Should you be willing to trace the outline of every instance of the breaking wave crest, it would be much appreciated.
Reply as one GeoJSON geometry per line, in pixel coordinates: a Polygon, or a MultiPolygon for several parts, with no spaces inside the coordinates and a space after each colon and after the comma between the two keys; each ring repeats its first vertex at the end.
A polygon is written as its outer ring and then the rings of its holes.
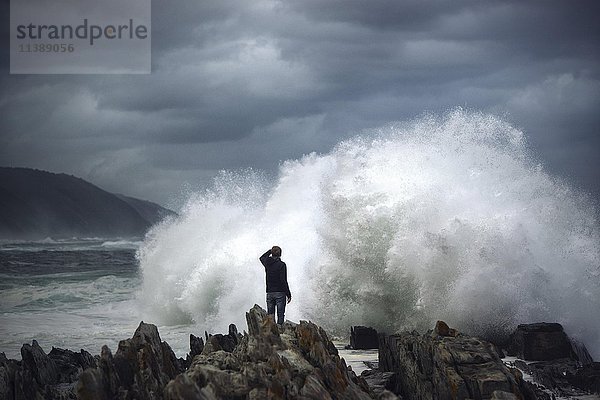
{"type": "Polygon", "coordinates": [[[389,126],[338,144],[329,154],[308,154],[301,159],[284,162],[275,181],[253,171],[221,173],[210,191],[192,196],[179,216],[153,228],[138,251],[143,278],[140,299],[152,319],[173,324],[192,322],[223,332],[230,321],[243,325],[243,310],[264,302],[264,273],[257,257],[275,243],[282,247],[293,297],[286,316],[292,320],[311,319],[338,335],[346,335],[350,325],[363,324],[389,331],[410,328],[426,329],[440,318],[461,330],[489,337],[503,335],[520,323],[547,321],[562,322],[569,334],[583,340],[596,358],[600,355],[600,319],[596,318],[600,305],[600,232],[593,202],[564,182],[548,174],[529,152],[522,133],[499,117],[459,109],[442,116],[426,116],[411,122],[389,126]]]}

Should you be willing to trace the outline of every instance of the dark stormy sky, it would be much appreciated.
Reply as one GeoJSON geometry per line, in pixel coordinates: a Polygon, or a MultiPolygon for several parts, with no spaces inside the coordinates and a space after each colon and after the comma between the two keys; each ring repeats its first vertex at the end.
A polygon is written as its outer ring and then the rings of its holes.
{"type": "Polygon", "coordinates": [[[2,0],[3,49],[0,82],[0,165],[31,167],[77,175],[106,189],[148,199],[173,207],[180,205],[182,188],[203,188],[220,169],[254,168],[275,171],[280,161],[314,151],[326,152],[342,138],[391,121],[414,118],[426,111],[441,112],[459,106],[501,114],[525,131],[529,142],[550,171],[571,180],[585,190],[600,196],[600,1],[383,1],[379,0],[235,1],[154,1],[152,5],[152,75],[8,75],[8,1],[2,0]]]}

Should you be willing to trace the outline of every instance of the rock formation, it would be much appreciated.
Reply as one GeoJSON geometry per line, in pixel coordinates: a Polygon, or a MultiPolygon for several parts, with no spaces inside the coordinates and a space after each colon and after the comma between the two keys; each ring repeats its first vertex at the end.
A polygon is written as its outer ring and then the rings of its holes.
{"type": "Polygon", "coordinates": [[[566,334],[559,323],[540,323],[519,325],[507,343],[507,355],[519,358],[514,362],[514,366],[531,376],[534,382],[543,386],[544,390],[558,396],[565,397],[585,395],[591,392],[600,393],[600,363],[594,362],[584,346],[571,340],[566,334]]]}
{"type": "Polygon", "coordinates": [[[507,348],[507,355],[514,356],[524,360],[535,360],[540,361],[564,358],[571,358],[574,356],[570,341],[560,324],[556,323],[535,323],[518,325],[516,331],[510,336],[507,348]]]}
{"type": "Polygon", "coordinates": [[[365,380],[376,397],[380,400],[386,400],[397,399],[397,396],[392,392],[396,387],[396,379],[397,373],[393,372],[383,372],[378,369],[374,369],[366,370],[361,373],[361,377],[365,380]]]}
{"type": "Polygon", "coordinates": [[[21,348],[22,361],[8,360],[3,353],[0,353],[0,399],[34,399],[38,398],[53,399],[68,399],[75,398],[75,385],[82,371],[87,368],[92,368],[96,366],[96,360],[87,352],[83,350],[78,353],[63,349],[55,348],[47,355],[34,339],[31,345],[26,344],[21,348]]]}
{"type": "Polygon", "coordinates": [[[370,327],[360,326],[351,326],[350,345],[351,349],[378,349],[378,334],[376,330],[370,327]]]}
{"type": "MultiPolygon", "coordinates": [[[[323,329],[310,322],[302,321],[297,325],[287,321],[282,332],[259,306],[255,306],[247,313],[248,333],[239,334],[235,325],[230,325],[228,334],[205,335],[206,341],[190,334],[190,351],[186,360],[177,358],[167,343],[161,340],[156,326],[142,322],[131,339],[121,341],[114,356],[107,346],[103,346],[100,356],[93,357],[83,350],[79,353],[54,348],[47,356],[36,342],[22,347],[22,361],[9,360],[0,352],[0,399],[80,399],[84,400],[133,399],[139,400],[174,399],[359,399],[384,398],[374,394],[365,381],[348,368],[323,329]]],[[[387,391],[390,399],[397,398],[387,391]]]]}
{"type": "Polygon", "coordinates": [[[534,399],[534,395],[526,386],[519,372],[508,368],[502,362],[494,345],[477,338],[463,335],[450,328],[440,320],[436,325],[436,329],[425,334],[411,332],[389,335],[380,334],[379,355],[379,367],[381,372],[392,372],[396,374],[393,392],[408,400],[445,399],[526,399],[534,399]]]}
{"type": "Polygon", "coordinates": [[[161,341],[156,325],[141,323],[131,339],[121,340],[114,358],[107,346],[103,346],[98,367],[85,370],[82,374],[77,385],[77,396],[81,399],[111,399],[115,398],[148,399],[161,399],[165,385],[184,370],[183,360],[177,359],[169,344],[161,341]]]}
{"type": "Polygon", "coordinates": [[[593,363],[582,345],[567,353],[566,344],[547,339],[567,337],[562,330],[551,324],[519,327],[508,347],[520,354],[536,354],[540,357],[547,357],[543,346],[550,346],[552,354],[569,356],[552,360],[536,361],[517,360],[512,368],[504,365],[494,344],[457,332],[442,321],[437,322],[435,329],[423,334],[408,332],[391,335],[379,334],[379,363],[357,377],[340,356],[324,330],[311,322],[302,321],[298,324],[287,322],[279,329],[260,307],[256,305],[246,314],[248,333],[239,334],[235,325],[230,325],[228,334],[205,334],[205,340],[190,334],[190,352],[185,360],[177,358],[167,343],[161,340],[156,326],[142,322],[130,339],[121,341],[115,355],[104,345],[99,356],[93,357],[85,351],[76,352],[54,348],[47,355],[35,341],[21,348],[22,361],[9,360],[0,352],[0,399],[137,399],[141,400],[220,399],[361,399],[396,400],[398,395],[407,400],[483,399],[514,400],[552,399],[555,395],[572,396],[600,390],[600,363],[593,363]],[[542,387],[524,381],[521,370],[532,376],[542,387]]]}
{"type": "Polygon", "coordinates": [[[302,321],[298,324],[286,322],[282,333],[259,305],[254,307],[246,314],[248,333],[242,336],[238,344],[232,352],[214,348],[207,351],[208,343],[218,344],[218,340],[209,340],[202,353],[194,358],[189,369],[169,383],[165,389],[165,399],[171,400],[188,398],[209,399],[261,399],[265,398],[282,399],[372,399],[367,383],[348,369],[323,329],[310,322],[302,321]]]}

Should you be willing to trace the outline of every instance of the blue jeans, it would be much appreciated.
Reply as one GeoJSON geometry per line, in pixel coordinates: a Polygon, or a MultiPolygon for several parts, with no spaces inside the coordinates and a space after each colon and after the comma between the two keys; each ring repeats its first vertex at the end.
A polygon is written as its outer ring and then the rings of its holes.
{"type": "Polygon", "coordinates": [[[267,308],[267,312],[270,316],[275,314],[275,308],[277,308],[277,324],[282,325],[284,322],[284,317],[286,302],[286,296],[285,292],[268,292],[266,295],[267,308]]]}

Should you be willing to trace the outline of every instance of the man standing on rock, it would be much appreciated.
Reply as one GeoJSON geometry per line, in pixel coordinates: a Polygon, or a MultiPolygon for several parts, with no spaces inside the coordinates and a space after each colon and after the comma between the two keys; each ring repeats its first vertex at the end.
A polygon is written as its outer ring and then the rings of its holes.
{"type": "Polygon", "coordinates": [[[265,268],[266,276],[266,290],[267,312],[270,317],[274,319],[275,313],[275,308],[277,308],[277,325],[282,326],[284,322],[284,316],[287,298],[287,303],[291,302],[291,294],[287,280],[287,268],[285,263],[280,259],[282,250],[279,246],[274,246],[260,257],[261,262],[265,268]]]}

